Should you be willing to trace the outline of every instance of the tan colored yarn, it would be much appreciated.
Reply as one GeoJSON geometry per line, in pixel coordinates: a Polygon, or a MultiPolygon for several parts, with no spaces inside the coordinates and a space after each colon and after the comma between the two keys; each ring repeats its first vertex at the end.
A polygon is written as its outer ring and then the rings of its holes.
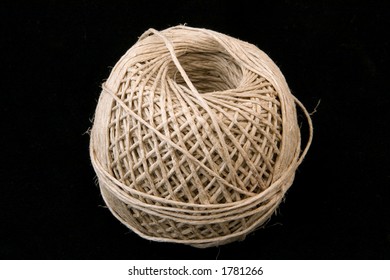
{"type": "Polygon", "coordinates": [[[111,211],[119,220],[139,235],[150,240],[181,243],[201,247],[215,246],[241,239],[267,221],[277,208],[284,195],[293,182],[295,171],[305,155],[311,142],[312,128],[310,117],[300,102],[292,95],[280,70],[266,54],[253,45],[214,31],[183,26],[176,26],[160,32],[153,29],[146,31],[139,40],[117,63],[103,87],[96,111],[91,136],[90,153],[104,200],[111,211]],[[300,132],[297,120],[295,104],[299,105],[308,119],[310,130],[310,140],[302,153],[300,146],[300,132]]]}

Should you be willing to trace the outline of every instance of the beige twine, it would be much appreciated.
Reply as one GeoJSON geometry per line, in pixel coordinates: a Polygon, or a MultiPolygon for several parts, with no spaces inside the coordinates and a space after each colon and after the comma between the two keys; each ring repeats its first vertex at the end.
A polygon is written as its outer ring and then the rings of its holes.
{"type": "Polygon", "coordinates": [[[295,171],[307,152],[312,138],[312,126],[309,114],[300,102],[292,95],[280,70],[266,54],[253,45],[214,31],[183,26],[176,26],[160,32],[153,29],[146,31],[137,42],[117,63],[103,87],[96,111],[94,123],[91,134],[90,153],[104,200],[111,211],[120,221],[142,237],[156,241],[183,243],[202,248],[224,244],[240,239],[266,222],[277,208],[294,179],[295,171]],[[306,116],[309,124],[310,136],[308,143],[301,153],[301,142],[295,104],[299,106],[306,116]]]}

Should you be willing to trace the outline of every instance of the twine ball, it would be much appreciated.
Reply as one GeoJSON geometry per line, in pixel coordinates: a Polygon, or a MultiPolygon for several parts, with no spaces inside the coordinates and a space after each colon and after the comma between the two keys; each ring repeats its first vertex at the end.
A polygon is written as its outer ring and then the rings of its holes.
{"type": "Polygon", "coordinates": [[[177,26],[161,31],[149,28],[118,62],[105,83],[97,105],[90,141],[90,154],[92,163],[97,175],[102,196],[113,215],[134,232],[144,238],[156,241],[182,243],[201,248],[220,245],[243,239],[246,235],[264,224],[276,210],[293,181],[295,172],[309,148],[312,133],[306,146],[301,152],[300,128],[297,120],[296,103],[307,117],[311,133],[312,127],[309,115],[301,103],[291,94],[284,77],[273,61],[263,52],[253,45],[214,31],[186,26],[177,26]]]}

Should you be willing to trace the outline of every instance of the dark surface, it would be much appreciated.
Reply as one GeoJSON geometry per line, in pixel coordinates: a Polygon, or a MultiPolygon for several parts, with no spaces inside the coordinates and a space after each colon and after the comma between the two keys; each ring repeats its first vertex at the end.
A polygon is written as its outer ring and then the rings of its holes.
{"type": "Polygon", "coordinates": [[[388,71],[390,15],[388,5],[373,1],[330,4],[325,1],[281,1],[276,4],[266,1],[257,5],[241,2],[210,1],[163,1],[155,3],[148,1],[105,1],[43,2],[39,4],[22,4],[14,1],[2,2],[0,7],[1,63],[1,134],[0,259],[284,259],[390,259],[390,178],[388,121],[390,98],[388,71]],[[197,249],[186,246],[146,241],[133,234],[104,208],[88,153],[89,136],[85,133],[90,126],[100,92],[100,85],[117,61],[145,30],[151,27],[161,30],[181,23],[216,30],[255,44],[267,53],[279,65],[293,92],[311,112],[321,99],[314,118],[315,138],[307,157],[298,170],[295,181],[280,209],[264,229],[249,235],[245,241],[210,249],[197,249]]]}

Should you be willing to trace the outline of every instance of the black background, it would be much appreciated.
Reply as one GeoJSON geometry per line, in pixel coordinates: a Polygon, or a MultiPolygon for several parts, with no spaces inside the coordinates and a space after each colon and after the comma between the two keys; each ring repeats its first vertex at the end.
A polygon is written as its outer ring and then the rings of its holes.
{"type": "Polygon", "coordinates": [[[254,2],[236,1],[140,1],[38,1],[34,4],[3,0],[0,7],[1,65],[0,102],[1,121],[0,232],[0,258],[5,259],[382,259],[390,259],[390,174],[388,128],[390,97],[388,76],[390,11],[385,1],[350,2],[342,1],[258,1],[254,2]],[[147,28],[163,29],[182,23],[195,27],[209,28],[255,44],[269,55],[281,68],[293,92],[311,112],[321,100],[313,119],[315,131],[314,141],[308,155],[298,171],[294,182],[278,212],[264,228],[249,235],[244,242],[237,242],[217,248],[197,249],[187,246],[147,241],[130,232],[104,208],[88,153],[89,137],[86,132],[90,127],[102,83],[118,60],[147,28]]]}

